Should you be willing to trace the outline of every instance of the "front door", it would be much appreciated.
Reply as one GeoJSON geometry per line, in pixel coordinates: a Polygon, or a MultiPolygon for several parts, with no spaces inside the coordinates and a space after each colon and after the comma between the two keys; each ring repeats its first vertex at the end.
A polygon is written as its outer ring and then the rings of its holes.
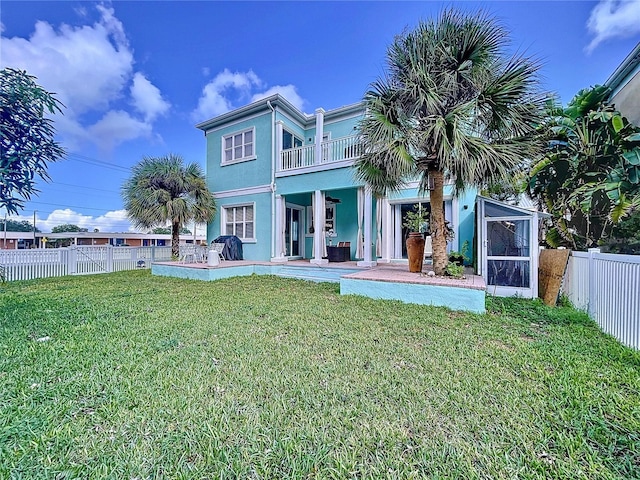
{"type": "Polygon", "coordinates": [[[287,257],[303,257],[303,238],[302,234],[303,216],[304,211],[302,207],[286,206],[285,233],[285,251],[287,257]]]}
{"type": "Polygon", "coordinates": [[[483,220],[483,234],[485,251],[483,257],[483,269],[487,283],[487,290],[489,294],[500,296],[512,296],[517,295],[532,299],[533,295],[532,280],[531,219],[522,217],[496,218],[484,218],[483,220]]]}

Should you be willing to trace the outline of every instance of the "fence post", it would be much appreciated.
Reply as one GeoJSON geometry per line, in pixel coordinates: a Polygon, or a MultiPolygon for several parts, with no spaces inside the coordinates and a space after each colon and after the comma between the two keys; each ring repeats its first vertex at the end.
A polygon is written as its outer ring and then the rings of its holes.
{"type": "Polygon", "coordinates": [[[152,263],[155,262],[155,254],[156,246],[155,244],[151,246],[151,261],[152,263]]]}
{"type": "Polygon", "coordinates": [[[67,272],[69,275],[73,275],[77,273],[77,252],[75,246],[66,247],[68,252],[67,259],[67,272]]]}
{"type": "Polygon", "coordinates": [[[595,320],[595,316],[597,303],[597,285],[596,283],[598,280],[596,272],[594,254],[600,253],[600,248],[589,248],[587,251],[589,256],[588,257],[588,313],[591,318],[595,320]]]}
{"type": "Polygon", "coordinates": [[[111,245],[107,245],[106,271],[109,272],[113,272],[113,248],[115,248],[111,245]]]}

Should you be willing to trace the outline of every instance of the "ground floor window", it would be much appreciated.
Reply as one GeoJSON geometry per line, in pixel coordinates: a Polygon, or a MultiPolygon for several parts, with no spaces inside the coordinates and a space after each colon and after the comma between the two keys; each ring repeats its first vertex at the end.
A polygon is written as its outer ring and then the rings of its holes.
{"type": "Polygon", "coordinates": [[[254,204],[246,204],[242,205],[227,206],[223,208],[223,216],[222,220],[224,227],[223,235],[234,235],[238,237],[243,241],[254,240],[255,235],[254,222],[254,204]]]}
{"type": "MultiPolygon", "coordinates": [[[[325,203],[325,224],[324,229],[327,235],[334,237],[337,236],[336,217],[336,207],[334,203],[325,203]]],[[[313,236],[314,232],[314,223],[313,206],[307,206],[306,216],[307,230],[307,236],[313,236]]]]}

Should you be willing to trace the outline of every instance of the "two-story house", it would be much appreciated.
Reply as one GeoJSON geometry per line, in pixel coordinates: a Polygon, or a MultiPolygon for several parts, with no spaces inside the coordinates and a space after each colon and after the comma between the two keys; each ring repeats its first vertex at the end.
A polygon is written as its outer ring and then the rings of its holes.
{"type": "MultiPolygon", "coordinates": [[[[405,234],[402,224],[404,215],[418,203],[429,209],[428,198],[418,194],[417,185],[410,185],[397,196],[377,199],[355,178],[353,164],[359,152],[356,134],[357,123],[365,111],[360,103],[326,111],[318,109],[313,116],[302,113],[283,97],[277,94],[196,125],[205,133],[207,141],[207,180],[218,202],[219,214],[209,226],[207,239],[211,240],[220,235],[235,235],[242,239],[245,259],[283,261],[290,259],[309,259],[314,263],[326,263],[326,246],[348,241],[351,247],[350,258],[364,265],[406,259],[405,234]]],[[[475,191],[469,191],[464,198],[454,198],[448,188],[445,198],[446,216],[457,234],[450,247],[454,249],[465,240],[471,245],[473,237],[475,191]]]]}

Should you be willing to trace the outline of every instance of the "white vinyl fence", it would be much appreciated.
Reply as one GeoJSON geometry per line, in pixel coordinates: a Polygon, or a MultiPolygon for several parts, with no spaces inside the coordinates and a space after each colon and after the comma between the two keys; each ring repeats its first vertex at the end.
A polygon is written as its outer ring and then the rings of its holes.
{"type": "Polygon", "coordinates": [[[616,337],[621,343],[636,349],[640,349],[640,255],[624,255],[600,253],[599,249],[591,249],[587,252],[571,252],[563,286],[563,291],[575,307],[587,311],[604,332],[616,337]]]}
{"type": "Polygon", "coordinates": [[[150,246],[146,247],[115,247],[107,245],[103,246],[74,246],[66,248],[44,249],[0,250],[0,265],[4,270],[6,281],[21,280],[69,275],[75,275],[104,273],[141,268],[149,268],[151,263],[155,261],[171,261],[171,247],[150,246]]]}

